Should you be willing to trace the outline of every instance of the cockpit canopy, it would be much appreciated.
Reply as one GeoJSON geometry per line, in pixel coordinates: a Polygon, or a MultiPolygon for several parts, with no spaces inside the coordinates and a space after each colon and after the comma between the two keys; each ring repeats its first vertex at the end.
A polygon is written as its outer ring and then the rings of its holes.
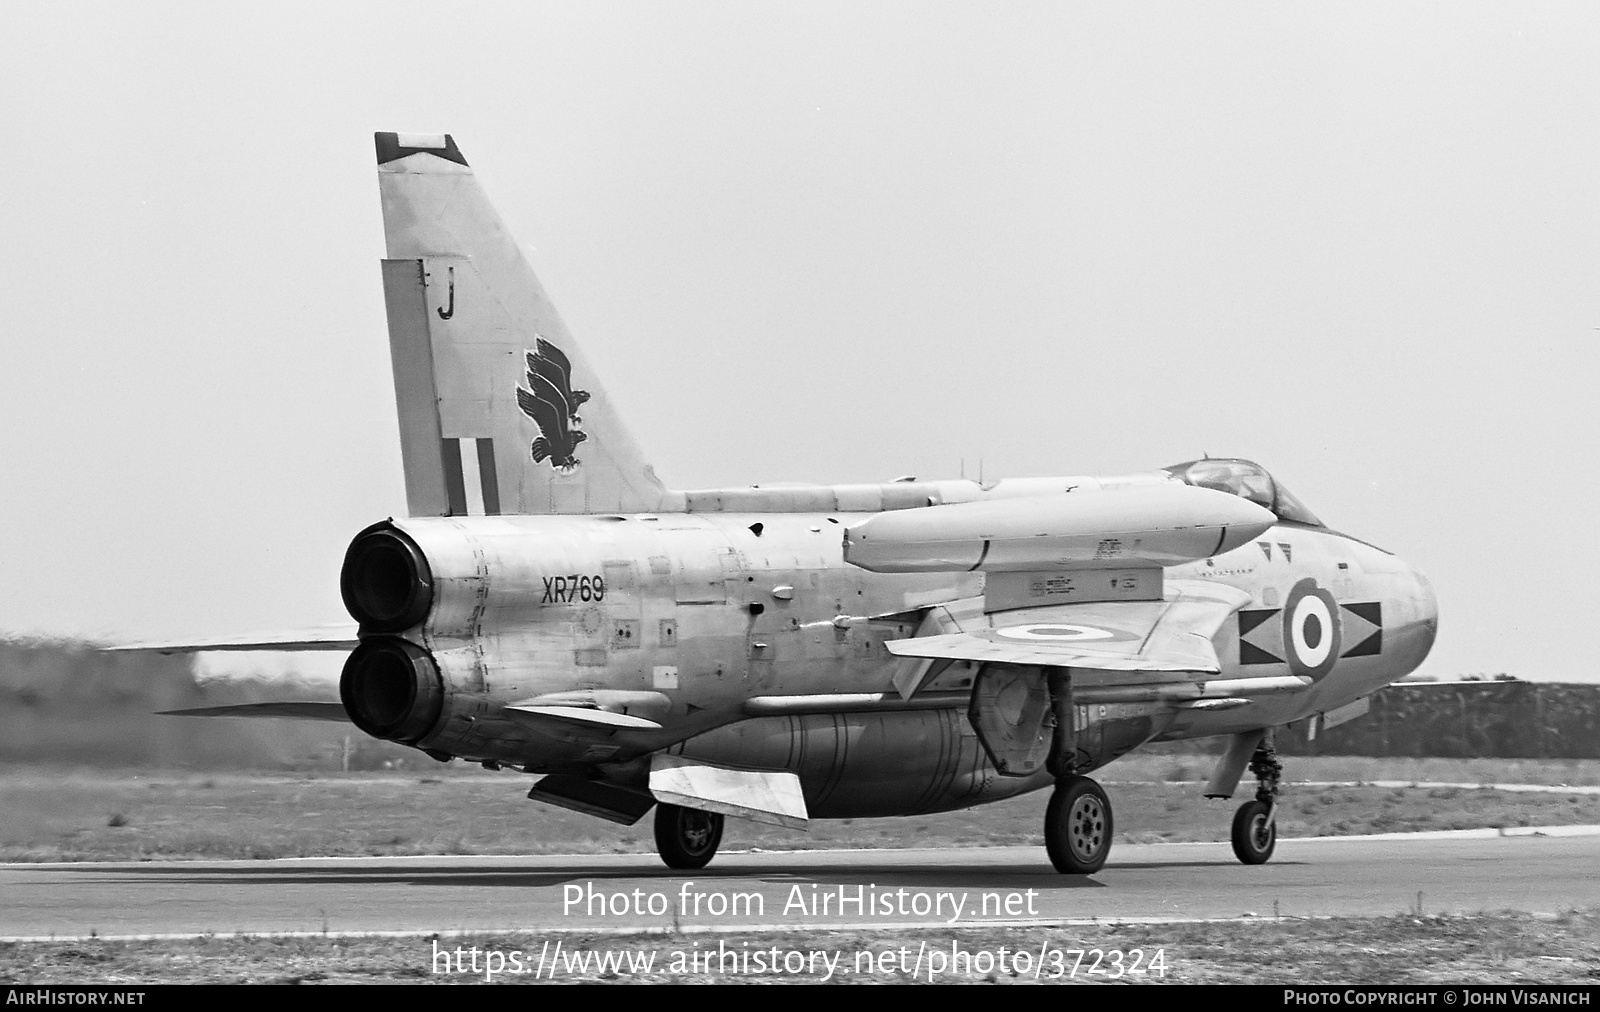
{"type": "Polygon", "coordinates": [[[1281,520],[1318,527],[1326,526],[1265,469],[1252,461],[1234,458],[1207,458],[1169,466],[1164,469],[1189,485],[1222,491],[1246,499],[1270,510],[1281,520]]]}

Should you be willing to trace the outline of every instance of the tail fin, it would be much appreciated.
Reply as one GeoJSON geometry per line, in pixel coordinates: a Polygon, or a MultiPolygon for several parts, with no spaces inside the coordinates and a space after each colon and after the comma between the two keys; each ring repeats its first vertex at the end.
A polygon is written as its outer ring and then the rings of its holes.
{"type": "Polygon", "coordinates": [[[661,507],[664,491],[530,267],[451,137],[380,133],[375,136],[388,255],[383,274],[409,511],[412,516],[517,513],[649,512],[661,507]]]}

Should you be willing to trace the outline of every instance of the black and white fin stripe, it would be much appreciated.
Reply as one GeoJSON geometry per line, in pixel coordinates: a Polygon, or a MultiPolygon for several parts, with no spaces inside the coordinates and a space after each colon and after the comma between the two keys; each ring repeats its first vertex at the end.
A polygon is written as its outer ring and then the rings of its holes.
{"type": "Polygon", "coordinates": [[[450,516],[498,515],[502,512],[492,438],[470,438],[446,438],[441,441],[441,452],[450,516]]]}

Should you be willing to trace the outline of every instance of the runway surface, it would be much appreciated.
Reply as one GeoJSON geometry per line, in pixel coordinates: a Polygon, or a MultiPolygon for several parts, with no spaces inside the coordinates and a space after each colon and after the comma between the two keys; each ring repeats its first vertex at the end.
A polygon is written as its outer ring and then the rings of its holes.
{"type": "Polygon", "coordinates": [[[1282,841],[1269,864],[1250,868],[1237,863],[1226,844],[1118,845],[1102,872],[1088,877],[1060,876],[1052,870],[1041,848],[726,853],[699,873],[670,873],[651,855],[314,859],[264,861],[0,865],[0,936],[6,939],[252,933],[415,933],[485,931],[717,930],[840,926],[933,927],[984,923],[1235,918],[1242,916],[1384,916],[1421,909],[1426,915],[1511,910],[1545,914],[1600,906],[1600,835],[1471,836],[1448,834],[1282,841]]]}

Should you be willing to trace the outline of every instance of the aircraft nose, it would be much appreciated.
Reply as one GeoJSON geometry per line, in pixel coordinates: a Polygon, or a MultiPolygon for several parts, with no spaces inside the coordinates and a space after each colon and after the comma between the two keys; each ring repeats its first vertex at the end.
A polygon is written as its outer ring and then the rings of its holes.
{"type": "Polygon", "coordinates": [[[1437,600],[1432,584],[1422,572],[1414,567],[1409,567],[1414,582],[1413,603],[1415,610],[1415,625],[1421,639],[1421,652],[1424,657],[1432,646],[1437,634],[1438,614],[1437,600]]]}

